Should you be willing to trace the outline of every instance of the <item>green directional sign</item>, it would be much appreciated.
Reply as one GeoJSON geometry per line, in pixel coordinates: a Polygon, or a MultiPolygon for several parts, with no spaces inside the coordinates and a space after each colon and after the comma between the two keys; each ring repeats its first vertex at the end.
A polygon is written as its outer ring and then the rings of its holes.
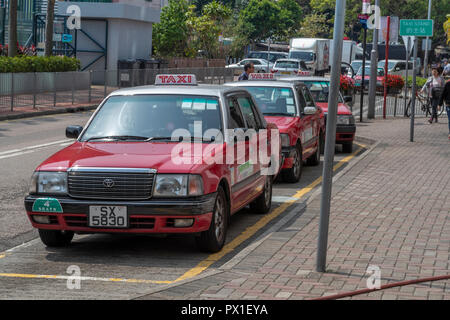
{"type": "Polygon", "coordinates": [[[409,20],[400,20],[400,36],[404,36],[430,37],[433,36],[433,20],[423,19],[413,19],[409,20]]]}

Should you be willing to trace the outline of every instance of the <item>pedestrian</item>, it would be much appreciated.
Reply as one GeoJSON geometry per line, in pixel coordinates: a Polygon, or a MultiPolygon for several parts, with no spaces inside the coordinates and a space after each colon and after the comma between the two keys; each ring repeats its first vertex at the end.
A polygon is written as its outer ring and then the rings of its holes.
{"type": "Polygon", "coordinates": [[[248,80],[249,79],[249,75],[250,73],[254,73],[254,64],[251,62],[244,64],[244,72],[239,76],[238,81],[248,80]]]}
{"type": "Polygon", "coordinates": [[[446,76],[450,76],[450,64],[446,58],[444,61],[444,66],[443,75],[446,76]]]}
{"type": "Polygon", "coordinates": [[[446,111],[448,119],[448,127],[449,131],[448,138],[450,141],[450,80],[446,82],[444,89],[438,103],[439,107],[440,108],[444,107],[443,105],[445,101],[445,103],[446,111]]]}
{"type": "Polygon", "coordinates": [[[440,96],[442,92],[444,85],[444,80],[441,75],[442,70],[441,67],[433,66],[432,69],[432,76],[428,78],[425,84],[421,90],[421,94],[426,91],[428,99],[432,100],[431,101],[432,111],[431,118],[427,121],[431,124],[435,118],[435,122],[438,122],[437,115],[437,108],[440,96]]]}

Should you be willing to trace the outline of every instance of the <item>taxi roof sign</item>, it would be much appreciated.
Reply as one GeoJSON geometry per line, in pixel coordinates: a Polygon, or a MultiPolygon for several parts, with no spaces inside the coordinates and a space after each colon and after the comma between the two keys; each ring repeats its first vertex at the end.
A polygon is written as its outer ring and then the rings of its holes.
{"type": "Polygon", "coordinates": [[[249,80],[276,80],[276,79],[273,73],[250,73],[249,76],[249,80]]]}
{"type": "Polygon", "coordinates": [[[155,80],[155,85],[197,85],[196,76],[193,74],[157,74],[155,80]]]}

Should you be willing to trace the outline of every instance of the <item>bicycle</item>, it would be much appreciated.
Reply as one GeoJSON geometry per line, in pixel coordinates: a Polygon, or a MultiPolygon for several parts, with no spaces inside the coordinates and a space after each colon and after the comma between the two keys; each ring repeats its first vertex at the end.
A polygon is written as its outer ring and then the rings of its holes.
{"type": "MultiPolygon", "coordinates": [[[[425,116],[427,117],[432,115],[432,111],[431,98],[419,92],[418,90],[416,93],[416,103],[419,102],[421,107],[422,112],[425,112],[425,116]]],[[[409,117],[411,116],[411,109],[412,99],[410,99],[406,109],[406,116],[409,117]]],[[[441,107],[440,110],[438,108],[437,115],[438,117],[442,115],[444,111],[445,107],[441,107]]]]}

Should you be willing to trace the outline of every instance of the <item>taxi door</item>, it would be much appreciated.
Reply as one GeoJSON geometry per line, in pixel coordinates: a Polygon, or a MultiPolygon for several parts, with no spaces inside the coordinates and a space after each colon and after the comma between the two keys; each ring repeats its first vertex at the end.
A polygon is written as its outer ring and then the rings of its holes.
{"type": "Polygon", "coordinates": [[[317,112],[312,115],[307,115],[303,113],[304,107],[313,107],[317,108],[311,95],[308,89],[304,86],[297,86],[296,90],[299,96],[302,115],[301,136],[303,156],[304,160],[314,153],[316,151],[318,140],[320,127],[319,124],[319,117],[317,112]]]}

